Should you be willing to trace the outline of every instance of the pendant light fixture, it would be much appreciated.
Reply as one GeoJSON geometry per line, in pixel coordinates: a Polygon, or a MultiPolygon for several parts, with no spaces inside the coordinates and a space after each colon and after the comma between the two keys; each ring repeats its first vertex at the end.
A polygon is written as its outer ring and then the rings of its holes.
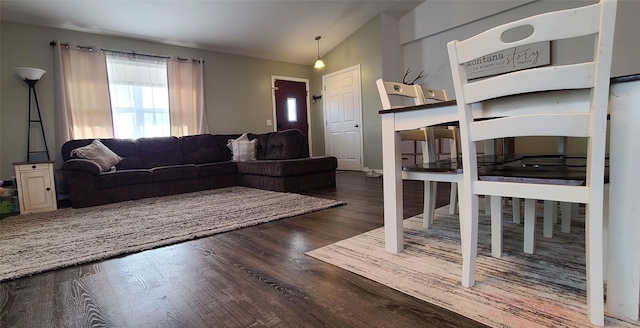
{"type": "Polygon", "coordinates": [[[321,38],[321,36],[318,36],[314,38],[317,42],[318,51],[317,54],[317,59],[313,67],[317,69],[325,67],[325,65],[323,61],[321,59],[319,53],[319,41],[321,38]]]}

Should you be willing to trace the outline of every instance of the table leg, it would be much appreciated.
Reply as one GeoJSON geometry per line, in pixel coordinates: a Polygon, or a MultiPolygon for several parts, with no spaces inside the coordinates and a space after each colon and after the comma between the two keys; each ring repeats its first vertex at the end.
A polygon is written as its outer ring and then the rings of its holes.
{"type": "Polygon", "coordinates": [[[637,148],[637,143],[640,138],[640,81],[630,82],[611,85],[610,110],[610,183],[608,240],[609,244],[607,260],[607,294],[606,305],[610,314],[638,320],[640,296],[640,257],[638,253],[640,246],[640,209],[638,203],[640,192],[640,178],[637,165],[640,161],[640,153],[637,148]]]}
{"type": "Polygon", "coordinates": [[[403,238],[403,198],[402,189],[401,160],[400,144],[401,140],[399,134],[395,131],[395,127],[393,114],[382,115],[382,140],[383,162],[383,180],[384,214],[385,244],[386,251],[392,253],[399,253],[404,249],[403,238]]]}

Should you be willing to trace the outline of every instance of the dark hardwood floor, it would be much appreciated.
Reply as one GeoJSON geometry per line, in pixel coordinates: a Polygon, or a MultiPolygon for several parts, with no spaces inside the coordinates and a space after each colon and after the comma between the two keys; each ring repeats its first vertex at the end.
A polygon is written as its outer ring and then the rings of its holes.
{"type": "MultiPolygon", "coordinates": [[[[103,261],[66,268],[0,284],[0,327],[484,327],[483,325],[449,311],[419,300],[367,279],[305,255],[307,251],[383,226],[382,178],[365,178],[362,172],[338,172],[337,187],[309,191],[307,195],[343,200],[347,205],[255,226],[196,240],[103,261]]],[[[420,213],[422,208],[422,183],[404,181],[405,217],[420,213]]],[[[440,184],[437,204],[442,205],[448,202],[448,185],[440,184]]]]}

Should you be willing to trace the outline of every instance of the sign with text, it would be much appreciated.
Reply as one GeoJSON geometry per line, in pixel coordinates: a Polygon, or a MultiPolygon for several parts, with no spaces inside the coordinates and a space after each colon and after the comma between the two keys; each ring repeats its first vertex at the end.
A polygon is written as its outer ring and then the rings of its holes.
{"type": "Polygon", "coordinates": [[[550,42],[546,41],[512,48],[484,56],[465,63],[465,67],[468,79],[474,79],[494,75],[541,66],[548,65],[551,63],[550,49],[550,42]]]}

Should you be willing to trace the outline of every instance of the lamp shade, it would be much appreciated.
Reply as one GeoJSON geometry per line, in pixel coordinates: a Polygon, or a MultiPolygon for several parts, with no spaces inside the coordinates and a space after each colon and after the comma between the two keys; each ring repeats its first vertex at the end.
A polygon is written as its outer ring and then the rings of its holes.
{"type": "Polygon", "coordinates": [[[319,46],[319,41],[321,38],[321,36],[314,37],[317,42],[318,48],[317,59],[313,67],[317,69],[325,67],[325,65],[323,61],[322,61],[320,57],[319,46]]]}
{"type": "Polygon", "coordinates": [[[19,76],[23,79],[28,80],[39,80],[46,71],[38,68],[22,67],[18,67],[14,69],[19,76]]]}

